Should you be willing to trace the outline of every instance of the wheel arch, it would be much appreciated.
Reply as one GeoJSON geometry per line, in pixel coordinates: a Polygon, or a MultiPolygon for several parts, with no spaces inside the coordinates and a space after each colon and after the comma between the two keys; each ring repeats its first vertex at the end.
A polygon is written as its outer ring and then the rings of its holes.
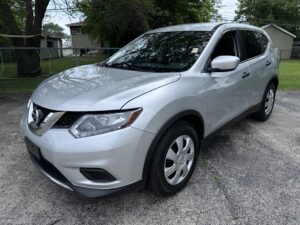
{"type": "Polygon", "coordinates": [[[165,123],[159,130],[152,142],[148,150],[145,160],[142,176],[143,180],[147,180],[148,175],[151,165],[152,157],[155,151],[155,149],[159,142],[161,138],[169,128],[177,122],[180,121],[184,121],[189,123],[193,126],[197,133],[200,141],[199,140],[200,144],[204,136],[205,129],[204,122],[202,115],[198,112],[193,110],[188,110],[179,113],[174,116],[165,123]]]}
{"type": "Polygon", "coordinates": [[[276,91],[277,89],[279,84],[279,80],[277,75],[274,75],[274,77],[273,75],[269,81],[267,86],[271,83],[273,83],[275,85],[276,91]]]}

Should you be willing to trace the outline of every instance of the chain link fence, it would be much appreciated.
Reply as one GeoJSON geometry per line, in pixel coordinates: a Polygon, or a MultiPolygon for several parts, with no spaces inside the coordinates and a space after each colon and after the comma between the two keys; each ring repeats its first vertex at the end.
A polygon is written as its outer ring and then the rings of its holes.
{"type": "MultiPolygon", "coordinates": [[[[19,79],[28,78],[29,76],[20,74],[20,62],[26,69],[33,60],[37,61],[36,65],[36,70],[38,70],[38,75],[34,77],[48,77],[55,74],[70,68],[82,65],[100,62],[106,59],[119,50],[118,48],[47,48],[24,48],[4,47],[0,47],[0,79],[19,79]]],[[[292,59],[300,59],[300,48],[298,49],[294,48],[293,50],[279,50],[281,60],[292,59]]]]}
{"type": "MultiPolygon", "coordinates": [[[[41,81],[53,75],[63,71],[77,66],[95,63],[103,61],[119,50],[118,48],[56,48],[54,47],[28,48],[0,47],[0,93],[29,93],[33,91],[41,81]],[[36,72],[33,77],[27,74],[32,71],[36,72]],[[24,71],[28,73],[22,73],[24,71]]],[[[298,49],[294,48],[294,50],[280,51],[280,59],[284,61],[290,59],[300,59],[300,48],[298,49]]]]}
{"type": "Polygon", "coordinates": [[[4,47],[0,47],[0,79],[19,79],[25,78],[29,77],[21,73],[22,69],[30,67],[29,64],[34,67],[35,66],[34,70],[38,71],[38,75],[34,78],[41,77],[48,77],[57,73],[73,67],[100,62],[106,59],[119,50],[118,48],[79,48],[81,49],[73,48],[24,48],[4,47]],[[38,61],[34,65],[30,64],[34,61],[38,61]]]}
{"type": "Polygon", "coordinates": [[[291,55],[291,59],[300,59],[300,47],[296,48],[295,47],[292,51],[291,55]]]}
{"type": "Polygon", "coordinates": [[[300,47],[299,49],[287,50],[279,50],[280,59],[282,60],[295,59],[300,59],[300,47]]]}

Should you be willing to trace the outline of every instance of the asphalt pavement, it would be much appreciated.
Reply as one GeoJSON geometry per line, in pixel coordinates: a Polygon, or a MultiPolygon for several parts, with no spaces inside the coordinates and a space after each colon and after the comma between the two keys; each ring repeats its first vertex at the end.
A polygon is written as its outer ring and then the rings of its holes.
{"type": "Polygon", "coordinates": [[[135,192],[111,198],[92,200],[83,199],[75,194],[60,187],[48,180],[34,167],[27,154],[25,146],[18,132],[19,120],[24,109],[29,96],[23,95],[0,95],[0,224],[118,224],[127,225],[140,224],[179,224],[228,225],[232,224],[271,225],[300,225],[300,92],[279,92],[273,113],[269,121],[262,123],[247,118],[229,127],[204,146],[204,155],[199,159],[193,176],[185,189],[181,192],[174,196],[166,198],[158,197],[146,191],[135,192]]]}

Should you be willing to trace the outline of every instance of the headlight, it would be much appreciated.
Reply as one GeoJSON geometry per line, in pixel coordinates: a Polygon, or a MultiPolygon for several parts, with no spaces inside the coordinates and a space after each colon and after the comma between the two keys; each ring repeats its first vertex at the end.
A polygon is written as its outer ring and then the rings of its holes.
{"type": "Polygon", "coordinates": [[[74,124],[70,129],[71,134],[77,138],[81,138],[101,134],[110,132],[124,128],[128,126],[134,122],[137,117],[138,117],[142,110],[141,108],[133,110],[113,113],[93,114],[88,114],[83,116],[78,120],[74,124]]]}

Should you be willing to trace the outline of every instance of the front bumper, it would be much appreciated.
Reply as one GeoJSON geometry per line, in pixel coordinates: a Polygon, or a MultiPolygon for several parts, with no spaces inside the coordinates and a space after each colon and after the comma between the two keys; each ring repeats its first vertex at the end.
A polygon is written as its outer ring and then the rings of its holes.
{"type": "Polygon", "coordinates": [[[22,135],[27,138],[41,150],[42,162],[30,154],[32,160],[48,178],[63,187],[77,192],[87,197],[100,197],[124,190],[141,187],[143,185],[142,176],[146,155],[154,135],[131,127],[108,133],[85,138],[74,138],[68,131],[68,129],[50,129],[43,136],[38,136],[32,133],[28,127],[26,118],[22,118],[20,126],[22,135]],[[80,172],[80,168],[100,168],[108,172],[117,179],[110,182],[96,182],[88,179],[80,172]],[[45,164],[50,168],[45,167],[45,164]]]}
{"type": "Polygon", "coordinates": [[[99,189],[87,188],[74,185],[69,181],[51,164],[44,159],[44,162],[37,160],[34,156],[30,155],[30,157],[32,161],[43,174],[52,181],[58,185],[62,187],[71,191],[75,191],[76,192],[82,196],[89,198],[97,198],[106,196],[110,196],[115,194],[119,194],[124,192],[138,190],[143,189],[145,185],[145,181],[141,180],[132,184],[125,186],[117,188],[105,189],[99,189]]]}

